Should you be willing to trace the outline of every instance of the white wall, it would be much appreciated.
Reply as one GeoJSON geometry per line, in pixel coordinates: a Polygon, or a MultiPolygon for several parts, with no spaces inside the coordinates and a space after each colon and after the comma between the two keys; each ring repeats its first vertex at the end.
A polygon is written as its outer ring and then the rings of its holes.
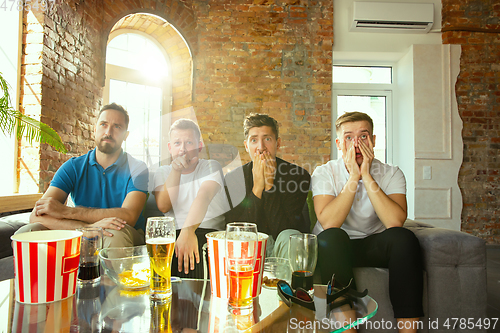
{"type": "MultiPolygon", "coordinates": [[[[7,10],[0,10],[0,31],[2,31],[2,36],[0,40],[0,71],[5,79],[11,87],[10,91],[11,105],[17,109],[19,98],[18,78],[19,69],[20,51],[21,45],[20,41],[21,31],[21,23],[22,18],[14,6],[12,12],[8,1],[7,10]]],[[[0,153],[2,157],[2,163],[0,163],[0,195],[12,194],[15,189],[14,181],[17,178],[15,174],[17,151],[16,147],[15,136],[5,136],[0,130],[0,153]]]]}
{"type": "Polygon", "coordinates": [[[394,69],[393,122],[394,153],[393,162],[401,167],[407,180],[408,217],[418,219],[438,226],[459,230],[462,205],[462,198],[457,182],[462,158],[461,123],[455,98],[454,84],[459,71],[460,46],[442,45],[440,29],[441,19],[441,0],[363,0],[361,1],[382,2],[434,3],[434,24],[430,33],[424,34],[382,33],[371,33],[349,32],[349,27],[352,18],[350,12],[354,0],[334,0],[334,32],[333,65],[391,65],[394,69]],[[423,167],[431,167],[432,173],[430,180],[423,180],[423,167]]]}
{"type": "MultiPolygon", "coordinates": [[[[333,53],[334,62],[340,60],[349,60],[353,61],[360,60],[366,60],[365,53],[371,53],[371,60],[377,60],[383,63],[390,61],[394,62],[398,60],[407,52],[409,47],[414,44],[441,44],[441,33],[418,34],[386,33],[372,33],[350,32],[348,30],[351,20],[350,8],[355,0],[334,0],[334,38],[333,53]]],[[[441,27],[441,0],[382,0],[378,1],[368,0],[360,0],[368,2],[430,3],[434,3],[434,23],[432,30],[439,30],[441,27]]]]}
{"type": "Polygon", "coordinates": [[[398,165],[405,175],[407,182],[408,217],[414,219],[414,203],[415,180],[414,155],[415,147],[414,96],[413,63],[413,47],[410,47],[410,51],[399,60],[395,67],[395,71],[394,76],[397,90],[394,94],[394,106],[393,121],[393,164],[398,165]]]}

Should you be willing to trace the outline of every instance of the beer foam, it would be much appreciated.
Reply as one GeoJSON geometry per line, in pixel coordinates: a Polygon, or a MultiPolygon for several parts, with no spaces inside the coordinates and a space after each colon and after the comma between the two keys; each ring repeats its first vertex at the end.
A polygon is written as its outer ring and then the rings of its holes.
{"type": "Polygon", "coordinates": [[[148,239],[146,240],[146,244],[166,244],[175,243],[175,240],[171,238],[164,238],[158,237],[160,238],[156,238],[148,239]]]}

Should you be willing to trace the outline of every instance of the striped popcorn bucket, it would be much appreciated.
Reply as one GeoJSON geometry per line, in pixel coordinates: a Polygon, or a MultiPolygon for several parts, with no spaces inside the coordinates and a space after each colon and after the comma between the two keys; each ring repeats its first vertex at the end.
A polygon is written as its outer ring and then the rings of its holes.
{"type": "Polygon", "coordinates": [[[81,232],[69,230],[46,230],[11,235],[14,256],[15,286],[16,300],[21,303],[33,304],[55,302],[69,297],[75,294],[78,269],[79,265],[81,232]]]}
{"type": "Polygon", "coordinates": [[[15,302],[14,307],[12,325],[12,332],[20,333],[29,332],[70,332],[71,328],[72,318],[76,318],[75,307],[75,298],[68,298],[61,301],[47,304],[28,304],[15,302]]]}
{"type": "MultiPolygon", "coordinates": [[[[218,298],[229,299],[229,278],[226,273],[225,264],[226,264],[225,255],[225,231],[210,232],[206,235],[208,247],[208,252],[210,272],[211,294],[218,298]]],[[[253,274],[253,292],[252,297],[257,297],[261,292],[262,287],[263,269],[268,235],[259,232],[259,238],[256,262],[253,274]]]]}

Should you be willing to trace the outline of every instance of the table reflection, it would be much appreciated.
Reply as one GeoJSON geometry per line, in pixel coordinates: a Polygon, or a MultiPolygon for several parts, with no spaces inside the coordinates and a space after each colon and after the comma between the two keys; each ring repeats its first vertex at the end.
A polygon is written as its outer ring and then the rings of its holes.
{"type": "Polygon", "coordinates": [[[152,332],[222,332],[226,333],[239,332],[339,332],[345,330],[338,325],[345,321],[354,320],[358,321],[372,317],[377,312],[377,304],[368,296],[358,301],[355,310],[337,309],[326,314],[325,286],[315,286],[315,298],[316,312],[297,305],[287,306],[279,300],[275,290],[263,289],[261,294],[254,300],[253,313],[246,315],[233,315],[227,309],[227,300],[211,297],[209,280],[184,280],[172,284],[172,298],[167,301],[151,301],[148,289],[136,291],[126,290],[117,287],[104,275],[96,286],[80,286],[75,296],[53,303],[33,305],[16,302],[12,280],[1,283],[0,294],[8,295],[6,303],[11,304],[12,314],[9,314],[9,324],[5,328],[0,326],[0,330],[19,332],[152,332]],[[329,324],[308,330],[297,326],[297,322],[329,324]]]}

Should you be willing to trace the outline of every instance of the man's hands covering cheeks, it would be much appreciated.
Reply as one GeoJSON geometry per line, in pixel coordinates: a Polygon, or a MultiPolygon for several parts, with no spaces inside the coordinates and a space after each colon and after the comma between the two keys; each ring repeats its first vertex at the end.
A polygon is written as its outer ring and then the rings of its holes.
{"type": "Polygon", "coordinates": [[[343,159],[347,169],[351,177],[355,177],[359,180],[364,176],[370,175],[370,170],[374,157],[374,153],[373,144],[370,136],[367,136],[368,145],[361,139],[357,138],[353,139],[347,148],[345,144],[342,145],[343,159]],[[362,155],[362,160],[361,164],[358,164],[356,153],[356,147],[362,155]]]}
{"type": "Polygon", "coordinates": [[[368,147],[363,140],[358,140],[358,145],[362,155],[363,155],[363,161],[360,167],[360,169],[361,177],[370,175],[370,170],[374,157],[374,151],[372,142],[370,136],[368,136],[368,147]]]}

